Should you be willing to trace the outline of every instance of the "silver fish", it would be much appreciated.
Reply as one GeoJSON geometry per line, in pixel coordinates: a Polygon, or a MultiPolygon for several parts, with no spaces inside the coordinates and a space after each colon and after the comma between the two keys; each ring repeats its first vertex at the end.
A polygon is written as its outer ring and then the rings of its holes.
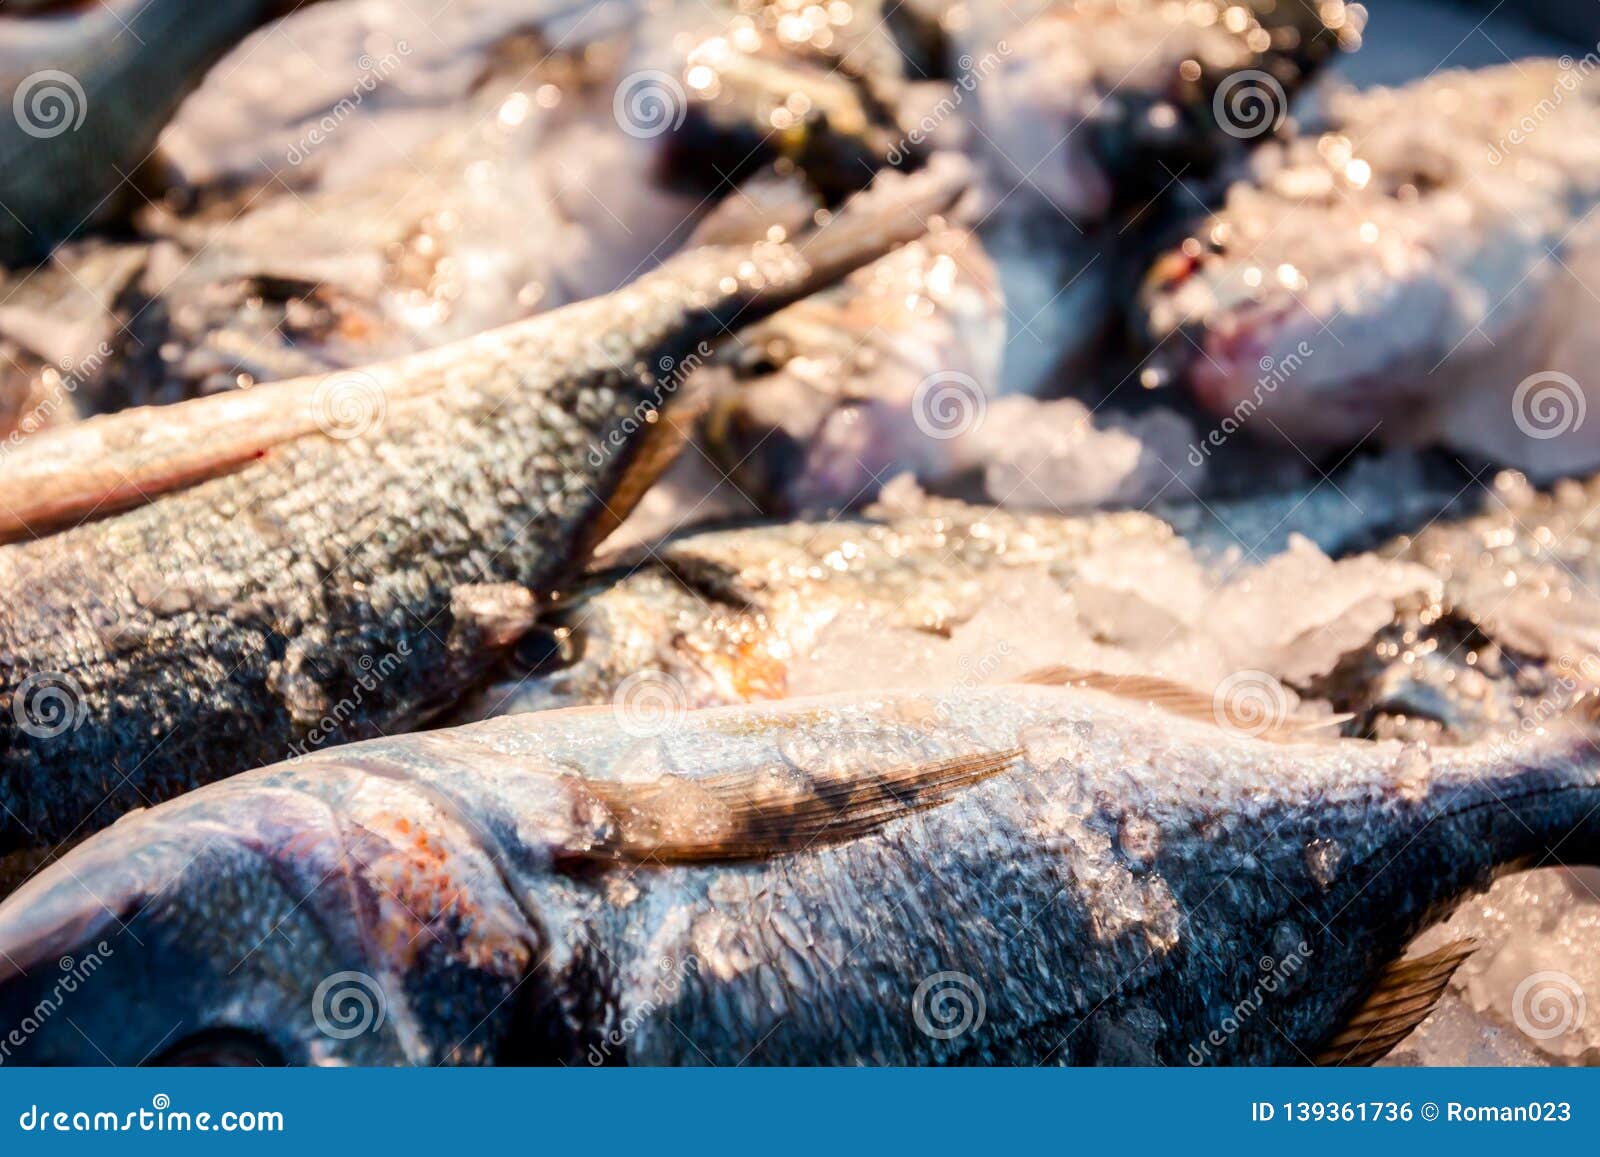
{"type": "Polygon", "coordinates": [[[1594,208],[1600,195],[1600,99],[1585,81],[1586,64],[1525,60],[1492,69],[1442,72],[1404,88],[1335,92],[1312,128],[1258,153],[1252,178],[1233,184],[1220,211],[1196,223],[1182,246],[1154,266],[1140,304],[1140,324],[1181,369],[1178,374],[1209,410],[1268,440],[1287,438],[1309,450],[1350,445],[1370,436],[1397,444],[1443,444],[1546,479],[1600,466],[1600,425],[1582,419],[1591,402],[1592,329],[1583,322],[1600,253],[1594,208]]]}
{"type": "Polygon", "coordinates": [[[1394,742],[1276,743],[1217,726],[1209,707],[1143,682],[1135,689],[1029,686],[845,696],[690,712],[646,732],[610,709],[539,713],[446,732],[369,742],[237,777],[127,819],[88,841],[0,906],[0,1024],[32,1027],[0,1044],[7,1063],[341,1063],[1176,1064],[1371,1061],[1422,1019],[1466,948],[1396,965],[1404,944],[1470,890],[1559,846],[1568,860],[1594,863],[1600,798],[1591,720],[1555,721],[1508,758],[1500,749],[1433,750],[1394,742]],[[95,961],[94,983],[76,985],[68,1016],[46,1016],[67,959],[95,961]]]}

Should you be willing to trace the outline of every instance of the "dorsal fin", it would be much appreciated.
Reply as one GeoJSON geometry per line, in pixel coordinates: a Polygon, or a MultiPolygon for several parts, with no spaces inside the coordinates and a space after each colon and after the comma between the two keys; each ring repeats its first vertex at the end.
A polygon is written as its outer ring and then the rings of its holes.
{"type": "MultiPolygon", "coordinates": [[[[1147,703],[1179,716],[1221,728],[1214,699],[1186,685],[1158,676],[1135,674],[1114,674],[1058,665],[1038,669],[1022,675],[1016,682],[1033,685],[1060,686],[1080,686],[1124,698],[1147,703]]],[[[1310,733],[1323,728],[1338,725],[1352,717],[1346,714],[1306,719],[1293,717],[1251,735],[1270,742],[1289,743],[1303,741],[1310,733]]]]}
{"type": "Polygon", "coordinates": [[[613,823],[602,842],[571,853],[577,859],[675,864],[759,860],[850,840],[869,833],[901,817],[946,803],[962,789],[1002,772],[1022,754],[1016,748],[893,767],[882,771],[828,770],[803,783],[790,768],[732,773],[697,779],[669,775],[648,784],[582,779],[579,790],[605,809],[613,823]]]}
{"type": "Polygon", "coordinates": [[[1477,947],[1476,941],[1467,937],[1420,957],[1392,962],[1382,973],[1372,991],[1352,1015],[1344,1027],[1329,1040],[1315,1059],[1317,1065],[1361,1066],[1374,1064],[1388,1053],[1431,1013],[1456,970],[1477,947]]]}

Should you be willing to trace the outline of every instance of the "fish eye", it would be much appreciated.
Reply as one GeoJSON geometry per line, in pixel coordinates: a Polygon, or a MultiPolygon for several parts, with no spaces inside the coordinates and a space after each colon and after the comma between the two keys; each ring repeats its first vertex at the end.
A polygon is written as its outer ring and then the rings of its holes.
{"type": "Polygon", "coordinates": [[[281,1051],[259,1034],[244,1029],[209,1029],[185,1038],[167,1049],[149,1063],[155,1067],[284,1067],[287,1063],[281,1051]]]}

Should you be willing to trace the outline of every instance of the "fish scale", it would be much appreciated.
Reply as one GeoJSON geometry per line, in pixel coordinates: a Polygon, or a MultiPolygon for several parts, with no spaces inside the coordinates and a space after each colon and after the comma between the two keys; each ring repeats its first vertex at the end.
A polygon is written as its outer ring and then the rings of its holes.
{"type": "MultiPolygon", "coordinates": [[[[39,463],[87,515],[107,498],[100,479],[134,474],[147,505],[0,551],[0,571],[13,598],[0,620],[0,853],[59,841],[204,781],[327,743],[380,734],[427,719],[466,689],[533,618],[535,597],[554,596],[631,495],[632,475],[653,466],[640,444],[670,424],[653,419],[674,389],[667,371],[703,343],[922,232],[922,219],[947,208],[962,186],[958,169],[944,168],[891,184],[805,242],[705,248],[684,254],[617,293],[372,370],[356,382],[371,427],[341,438],[315,425],[240,430],[235,457],[174,466],[227,441],[209,417],[235,401],[209,398],[161,410],[149,439],[139,411],[84,423],[70,437],[105,438],[91,482],[41,438],[15,464],[39,463]],[[68,702],[67,727],[46,716],[41,678],[68,702]]],[[[266,425],[290,413],[314,382],[286,382],[254,392],[266,425]]]]}
{"type": "Polygon", "coordinates": [[[1542,860],[1557,843],[1567,861],[1593,862],[1600,792],[1588,718],[1564,718],[1507,757],[1502,747],[1431,751],[1420,775],[1414,747],[1393,742],[1271,743],[1090,688],[1006,685],[975,690],[844,695],[692,712],[647,742],[604,710],[555,711],[352,746],[236,777],[134,817],[91,839],[0,906],[0,1013],[15,1020],[49,987],[57,957],[101,948],[111,979],[75,993],[73,1029],[48,1023],[9,1059],[31,1063],[139,1059],[178,1018],[203,1043],[220,1035],[262,1059],[304,1063],[1305,1063],[1358,1011],[1412,936],[1498,872],[1542,860]],[[319,985],[353,971],[384,998],[384,1023],[345,1040],[318,1026],[319,985]],[[643,783],[614,776],[641,742],[660,743],[680,771],[643,783]],[[748,823],[786,834],[783,846],[741,848],[737,832],[748,823]],[[300,912],[316,915],[289,946],[269,932],[300,912]],[[785,755],[797,733],[815,736],[827,755],[785,755]],[[788,767],[781,783],[753,788],[750,772],[788,767]],[[891,781],[901,808],[866,805],[891,781]],[[1236,1013],[1254,992],[1260,1015],[1236,1013]]]}

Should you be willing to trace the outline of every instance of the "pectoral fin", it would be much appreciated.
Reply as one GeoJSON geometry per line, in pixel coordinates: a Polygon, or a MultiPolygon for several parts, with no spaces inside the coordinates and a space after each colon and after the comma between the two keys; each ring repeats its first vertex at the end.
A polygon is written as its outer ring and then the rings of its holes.
{"type": "Polygon", "coordinates": [[[577,859],[675,864],[760,860],[856,839],[906,815],[945,804],[963,789],[1002,772],[1022,754],[1017,748],[864,772],[851,770],[819,772],[807,781],[788,767],[725,774],[698,780],[669,775],[647,784],[583,780],[579,790],[609,816],[605,834],[596,844],[571,853],[577,859]]]}
{"type": "Polygon", "coordinates": [[[1478,946],[1471,938],[1456,941],[1424,956],[1396,961],[1386,968],[1371,993],[1352,1015],[1345,1027],[1332,1037],[1314,1059],[1317,1065],[1370,1066],[1383,1058],[1433,1011],[1455,971],[1478,946]]]}

